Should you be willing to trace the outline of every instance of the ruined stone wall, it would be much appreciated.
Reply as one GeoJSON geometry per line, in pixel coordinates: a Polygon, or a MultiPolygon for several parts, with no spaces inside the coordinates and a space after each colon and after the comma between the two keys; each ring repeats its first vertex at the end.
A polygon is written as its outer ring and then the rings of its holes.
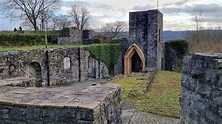
{"type": "Polygon", "coordinates": [[[28,65],[32,62],[36,62],[40,64],[41,68],[41,70],[45,70],[45,51],[43,50],[33,50],[31,51],[18,51],[4,52],[0,52],[0,80],[3,79],[16,77],[20,77],[25,76],[27,69],[28,65]]]}
{"type": "Polygon", "coordinates": [[[82,35],[83,35],[83,39],[92,39],[98,34],[93,30],[83,30],[82,35]]]}
{"type": "Polygon", "coordinates": [[[149,11],[130,12],[129,15],[129,41],[125,43],[124,47],[125,51],[134,43],[138,46],[140,47],[144,54],[146,62],[146,67],[155,67],[161,69],[162,64],[162,60],[164,60],[164,51],[162,42],[163,22],[163,14],[158,10],[147,10],[149,11]]]}
{"type": "MultiPolygon", "coordinates": [[[[53,85],[60,83],[62,83],[74,81],[81,81],[85,78],[84,75],[80,75],[85,72],[85,70],[79,62],[80,61],[86,58],[81,58],[78,48],[68,48],[66,49],[58,49],[50,50],[49,54],[50,58],[50,79],[53,85]],[[78,71],[82,69],[82,72],[78,71]]],[[[81,53],[84,54],[84,52],[81,53]]]]}
{"type": "Polygon", "coordinates": [[[66,28],[62,30],[62,33],[63,37],[59,37],[58,40],[58,44],[69,44],[82,43],[83,37],[83,31],[79,29],[73,28],[66,28]]]}
{"type": "Polygon", "coordinates": [[[181,80],[182,90],[182,95],[180,99],[181,110],[180,113],[181,124],[218,124],[222,123],[222,53],[217,53],[213,54],[195,54],[191,56],[187,57],[184,58],[182,81],[181,80]]]}
{"type": "Polygon", "coordinates": [[[163,49],[161,44],[162,40],[163,22],[163,14],[158,10],[149,10],[148,13],[148,36],[147,34],[148,38],[147,51],[146,49],[147,55],[146,62],[147,66],[156,67],[159,69],[161,69],[161,62],[163,55],[163,49]]]}
{"type": "Polygon", "coordinates": [[[94,86],[77,92],[73,90],[66,90],[59,92],[55,90],[49,88],[45,88],[31,89],[19,87],[1,87],[0,90],[1,95],[0,104],[0,123],[3,124],[65,124],[122,124],[121,115],[121,87],[116,85],[112,85],[98,86],[94,86]]]}
{"type": "MultiPolygon", "coordinates": [[[[88,77],[97,78],[109,77],[109,73],[107,68],[105,64],[101,62],[99,62],[91,57],[90,53],[83,48],[79,48],[75,47],[77,48],[55,49],[49,49],[49,73],[50,81],[51,85],[55,85],[61,83],[66,83],[86,80],[88,77]],[[93,61],[89,61],[89,59],[91,60],[93,61]]],[[[46,54],[45,50],[32,50],[30,51],[22,51],[4,52],[0,53],[0,80],[3,79],[17,77],[27,77],[27,75],[31,72],[27,71],[29,69],[29,65],[33,62],[38,63],[40,66],[41,70],[36,70],[40,73],[36,76],[40,77],[38,81],[41,81],[45,86],[47,82],[47,77],[46,58],[46,54]]]]}
{"type": "Polygon", "coordinates": [[[58,44],[77,44],[82,43],[82,40],[78,39],[79,38],[69,37],[59,37],[58,40],[58,44]]]}
{"type": "Polygon", "coordinates": [[[178,58],[175,50],[173,49],[172,48],[170,45],[171,44],[165,43],[165,52],[164,57],[165,55],[164,59],[165,63],[164,61],[164,70],[172,71],[176,71],[177,63],[177,58],[178,58]]]}

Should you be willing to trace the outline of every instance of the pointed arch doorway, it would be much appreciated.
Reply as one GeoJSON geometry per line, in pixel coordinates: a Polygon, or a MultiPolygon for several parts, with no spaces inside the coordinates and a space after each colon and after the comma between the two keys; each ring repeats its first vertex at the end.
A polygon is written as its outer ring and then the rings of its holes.
{"type": "Polygon", "coordinates": [[[129,74],[133,72],[135,72],[144,71],[145,69],[145,58],[143,53],[141,49],[140,49],[135,43],[131,45],[126,52],[124,58],[124,74],[129,74]]]}

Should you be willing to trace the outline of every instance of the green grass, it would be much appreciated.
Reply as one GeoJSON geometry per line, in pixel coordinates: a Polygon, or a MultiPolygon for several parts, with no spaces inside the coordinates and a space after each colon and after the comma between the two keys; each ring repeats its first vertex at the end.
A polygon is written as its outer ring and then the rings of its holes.
{"type": "MultiPolygon", "coordinates": [[[[0,46],[0,52],[11,51],[15,51],[22,50],[26,51],[24,50],[33,50],[44,49],[46,48],[45,45],[35,45],[31,46],[17,47],[6,47],[0,46]]],[[[48,48],[66,48],[81,47],[88,47],[92,46],[105,45],[103,44],[93,44],[89,45],[77,44],[69,44],[65,45],[49,45],[48,48]]]]}
{"type": "Polygon", "coordinates": [[[142,98],[143,98],[144,93],[145,89],[145,84],[146,86],[147,80],[145,79],[149,79],[147,77],[140,75],[132,75],[134,76],[125,77],[120,79],[113,82],[114,83],[122,85],[122,99],[125,101],[130,102],[134,102],[140,100],[142,98]],[[129,97],[128,95],[131,90],[137,90],[137,92],[136,96],[129,97]],[[143,78],[146,80],[141,80],[143,78]]]}
{"type": "Polygon", "coordinates": [[[122,95],[122,99],[127,102],[127,101],[132,102],[137,102],[138,104],[135,111],[139,111],[152,113],[160,115],[179,118],[179,113],[180,107],[179,102],[179,98],[181,94],[181,89],[180,82],[181,74],[176,72],[162,71],[158,71],[151,86],[146,94],[144,94],[144,85],[148,82],[145,80],[137,80],[139,76],[139,78],[148,78],[144,76],[140,76],[136,75],[131,77],[126,77],[121,79],[114,82],[115,83],[122,85],[122,91],[123,89],[122,95]],[[138,95],[134,97],[128,97],[128,94],[131,89],[137,89],[138,91],[138,95]]]}

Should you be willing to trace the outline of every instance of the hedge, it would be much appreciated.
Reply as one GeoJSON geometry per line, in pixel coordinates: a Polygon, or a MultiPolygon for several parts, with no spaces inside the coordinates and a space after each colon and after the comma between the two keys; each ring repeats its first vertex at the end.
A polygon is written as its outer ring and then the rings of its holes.
{"type": "Polygon", "coordinates": [[[101,61],[106,64],[107,68],[108,66],[109,71],[113,71],[114,67],[118,60],[123,45],[121,44],[104,44],[100,45],[93,46],[87,47],[84,48],[91,53],[92,57],[99,61],[101,61]]]}
{"type": "MultiPolygon", "coordinates": [[[[31,35],[15,34],[0,34],[0,46],[9,46],[11,47],[16,46],[22,46],[39,45],[44,45],[45,43],[45,36],[43,35],[31,35]]],[[[48,42],[54,44],[52,43],[57,43],[57,39],[58,35],[50,35],[46,36],[48,37],[48,42]]]]}
{"type": "Polygon", "coordinates": [[[188,54],[189,50],[189,45],[188,41],[182,39],[179,39],[175,40],[170,40],[165,43],[169,44],[172,48],[173,49],[176,51],[177,55],[178,58],[182,58],[186,55],[188,54]]]}

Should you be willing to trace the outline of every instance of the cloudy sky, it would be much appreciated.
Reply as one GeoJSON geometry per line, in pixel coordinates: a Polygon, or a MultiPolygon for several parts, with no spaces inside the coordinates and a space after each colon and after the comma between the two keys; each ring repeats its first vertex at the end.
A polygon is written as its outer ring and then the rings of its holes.
{"type": "MultiPolygon", "coordinates": [[[[159,0],[158,9],[163,13],[164,17],[164,30],[190,30],[194,29],[194,23],[193,18],[198,14],[202,13],[202,26],[206,27],[212,27],[210,28],[222,26],[222,0],[159,0]]],[[[128,22],[128,13],[132,11],[148,10],[157,8],[157,0],[62,0],[61,9],[56,12],[59,14],[66,14],[69,9],[70,9],[71,5],[80,5],[86,7],[90,12],[91,17],[90,21],[91,27],[98,27],[108,22],[112,22],[116,20],[120,20],[128,22]]],[[[1,17],[0,22],[0,30],[11,30],[15,27],[19,27],[19,21],[8,21],[8,19],[0,16],[1,17]]]]}

